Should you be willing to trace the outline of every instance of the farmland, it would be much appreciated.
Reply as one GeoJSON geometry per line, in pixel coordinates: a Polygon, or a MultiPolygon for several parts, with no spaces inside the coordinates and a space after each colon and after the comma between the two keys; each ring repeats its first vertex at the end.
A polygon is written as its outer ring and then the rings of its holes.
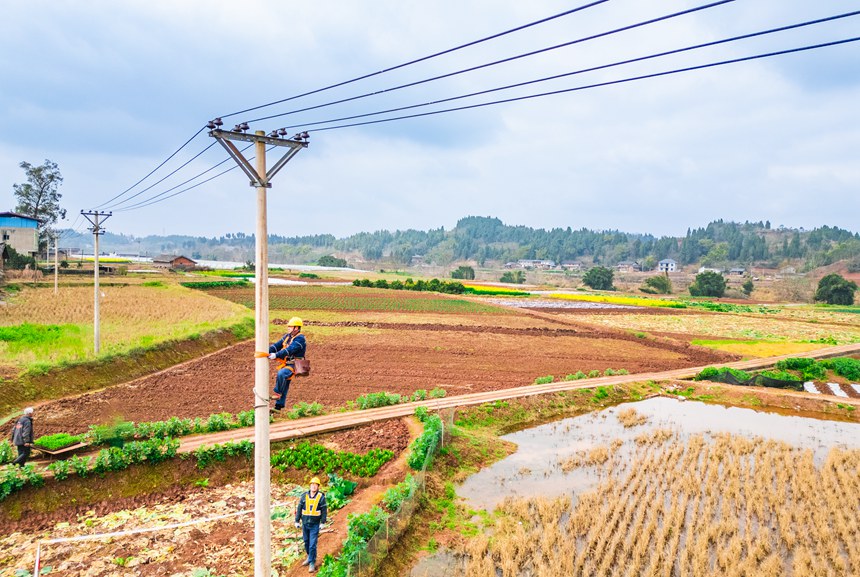
{"type": "MultiPolygon", "coordinates": [[[[753,343],[763,347],[758,353],[786,352],[779,347],[820,348],[831,342],[854,342],[860,335],[851,313],[817,309],[761,314],[659,308],[603,309],[529,308],[538,299],[516,296],[517,306],[498,305],[491,295],[452,295],[331,285],[271,286],[271,340],[283,333],[285,321],[296,314],[304,318],[312,376],[293,380],[287,406],[301,404],[329,414],[366,404],[380,391],[409,396],[419,390],[444,389],[448,396],[519,387],[595,374],[640,373],[703,365],[720,365],[751,354],[753,343]]],[[[564,464],[568,469],[594,468],[601,482],[592,492],[611,501],[605,508],[586,494],[577,501],[511,500],[502,505],[492,541],[479,536],[463,550],[470,574],[484,574],[489,559],[507,575],[536,570],[550,560],[591,573],[612,574],[606,562],[622,568],[637,561],[638,533],[667,552],[644,561],[643,572],[698,574],[699,562],[691,548],[701,532],[721,530],[710,542],[710,558],[726,558],[740,540],[742,552],[772,536],[767,552],[755,563],[834,561],[833,550],[844,550],[844,531],[853,531],[849,516],[828,545],[785,545],[778,504],[793,503],[796,533],[820,526],[828,489],[818,497],[795,498],[795,485],[767,501],[741,489],[728,504],[710,502],[711,493],[695,496],[689,485],[673,486],[682,468],[696,462],[701,475],[713,475],[713,458],[732,465],[718,482],[746,482],[761,468],[804,471],[804,481],[835,491],[858,463],[853,452],[834,450],[826,467],[807,466],[805,453],[793,446],[733,435],[711,442],[687,441],[670,432],[637,444],[628,465],[611,443],[592,447],[564,464]],[[548,525],[570,517],[568,525],[546,533],[559,550],[575,551],[568,560],[552,557],[528,559],[518,539],[532,539],[548,525]],[[707,520],[677,524],[682,504],[686,511],[713,512],[707,520]],[[777,535],[757,535],[759,518],[777,526],[777,535]],[[661,490],[672,496],[659,507],[643,507],[661,490]],[[591,531],[614,522],[620,529],[608,537],[591,531]],[[581,555],[583,547],[612,553],[617,563],[599,555],[581,555]],[[733,534],[724,526],[736,512],[742,521],[733,534]],[[519,526],[524,514],[542,521],[519,526]],[[668,569],[664,561],[672,554],[679,564],[668,569]],[[582,525],[590,514],[601,524],[582,525]]],[[[89,425],[202,418],[221,412],[237,414],[250,409],[254,348],[247,340],[151,374],[135,375],[99,390],[40,402],[36,434],[85,433],[89,425]]],[[[240,511],[249,500],[248,462],[229,455],[202,472],[186,459],[138,465],[110,476],[64,481],[62,499],[116,491],[123,499],[99,502],[84,520],[55,530],[64,535],[207,516],[226,503],[229,511],[240,511]],[[187,511],[175,506],[187,499],[187,511]]],[[[231,286],[191,289],[167,283],[153,286],[104,287],[102,335],[118,363],[132,346],[168,338],[193,343],[197,333],[249,317],[253,306],[253,286],[231,286]]],[[[249,524],[237,518],[177,533],[174,550],[167,542],[136,539],[116,545],[106,543],[78,551],[65,546],[55,549],[56,562],[94,564],[93,575],[106,574],[128,562],[159,574],[164,567],[186,576],[196,565],[239,576],[248,564],[249,524]],[[205,564],[191,558],[192,536],[207,544],[205,564]]],[[[395,437],[404,442],[391,449],[399,456],[366,481],[348,512],[366,512],[390,485],[403,479],[405,439],[417,436],[414,422],[392,434],[390,426],[345,431],[317,448],[294,445],[314,458],[278,462],[276,498],[289,499],[297,481],[306,480],[308,463],[334,459],[332,449],[358,447],[373,457],[395,437]]],[[[645,382],[626,388],[603,387],[536,402],[542,408],[529,416],[528,402],[497,413],[499,429],[639,398],[658,392],[748,405],[772,402],[776,396],[699,382],[685,390],[645,382]]],[[[63,287],[70,300],[54,305],[50,291],[23,289],[7,310],[8,326],[57,325],[56,329],[25,329],[43,339],[87,343],[92,292],[86,287],[63,287]]],[[[462,420],[447,458],[474,451],[476,470],[501,457],[493,432],[477,438],[468,420],[462,420]]],[[[841,418],[854,419],[853,413],[821,395],[816,400],[785,398],[780,406],[826,410],[841,418]]],[[[297,548],[288,526],[274,527],[284,546],[275,553],[284,572],[295,561],[297,548]]],[[[17,521],[19,529],[48,529],[59,519],[62,511],[17,521]]],[[[471,515],[451,502],[442,514],[455,526],[471,515]]],[[[340,512],[340,535],[325,538],[325,550],[335,552],[345,536],[345,518],[340,512]]],[[[18,535],[0,539],[0,551],[33,543],[18,535]]],[[[14,353],[9,340],[7,354],[21,367],[28,367],[27,346],[14,353]]],[[[649,420],[628,411],[624,417],[632,430],[649,420]]],[[[846,571],[853,571],[853,559],[841,556],[846,571]]],[[[432,491],[444,486],[441,477],[428,485],[432,491]]],[[[446,535],[446,544],[456,548],[456,536],[446,535]]],[[[33,488],[20,499],[41,495],[33,488]]],[[[86,511],[72,506],[73,519],[86,511]]],[[[76,356],[52,359],[58,365],[76,356]]],[[[462,481],[469,467],[455,473],[462,481]]],[[[834,524],[838,513],[827,513],[834,524]]]]}

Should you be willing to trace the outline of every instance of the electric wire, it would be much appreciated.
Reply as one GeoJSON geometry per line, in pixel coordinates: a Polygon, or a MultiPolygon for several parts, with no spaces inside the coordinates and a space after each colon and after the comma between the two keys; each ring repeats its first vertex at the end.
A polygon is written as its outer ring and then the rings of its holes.
{"type": "Polygon", "coordinates": [[[414,114],[354,123],[318,128],[313,131],[317,132],[376,124],[436,115],[451,112],[473,109],[501,104],[528,100],[543,97],[632,82],[710,68],[782,55],[812,50],[859,41],[860,37],[852,37],[846,39],[759,54],[750,56],[719,61],[660,72],[636,76],[575,87],[492,101],[470,105],[414,114]]]}
{"type": "Polygon", "coordinates": [[[207,127],[203,126],[191,137],[157,166],[153,169],[145,176],[139,180],[134,184],[115,196],[93,208],[98,209],[118,199],[136,187],[148,178],[173,158],[177,154],[182,150],[202,132],[207,127]]]}
{"type": "Polygon", "coordinates": [[[448,54],[498,38],[581,11],[607,2],[610,0],[599,0],[519,26],[451,48],[380,70],[297,95],[220,116],[222,119],[250,112],[283,103],[343,86],[402,68],[448,54]]]}
{"type": "Polygon", "coordinates": [[[120,206],[128,202],[153,188],[178,172],[213,147],[217,142],[213,141],[201,151],[174,170],[154,183],[130,196],[129,197],[118,202],[105,207],[105,209],[109,209],[120,206]]]}
{"type": "Polygon", "coordinates": [[[680,11],[595,34],[547,47],[474,66],[380,90],[370,92],[321,104],[247,120],[250,123],[262,121],[358,100],[428,83],[492,67],[582,43],[606,37],[704,10],[731,3],[737,0],[718,0],[711,3],[680,11]]]}
{"type": "MultiPolygon", "coordinates": [[[[195,180],[222,165],[230,160],[229,156],[208,169],[185,181],[147,199],[145,199],[135,204],[120,208],[115,212],[124,212],[141,208],[162,202],[183,193],[198,187],[239,167],[236,165],[209,178],[168,196],[163,196],[168,193],[195,180]]],[[[254,144],[251,144],[241,149],[241,153],[247,150],[254,144]]],[[[255,158],[250,156],[249,162],[255,158]]]]}
{"type": "Polygon", "coordinates": [[[284,126],[283,129],[308,128],[321,125],[392,113],[434,105],[540,83],[581,74],[648,60],[738,41],[827,22],[849,17],[860,15],[860,10],[823,18],[779,27],[685,47],[634,58],[618,61],[611,63],[507,85],[446,98],[438,99],[416,104],[397,107],[379,111],[293,125],[284,126]]]}

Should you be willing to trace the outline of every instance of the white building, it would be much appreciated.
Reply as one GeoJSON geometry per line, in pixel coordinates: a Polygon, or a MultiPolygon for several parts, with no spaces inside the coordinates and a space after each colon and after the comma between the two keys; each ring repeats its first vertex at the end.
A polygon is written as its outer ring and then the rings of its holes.
{"type": "Polygon", "coordinates": [[[658,272],[675,272],[677,269],[677,262],[672,259],[664,259],[658,262],[658,272]]]}

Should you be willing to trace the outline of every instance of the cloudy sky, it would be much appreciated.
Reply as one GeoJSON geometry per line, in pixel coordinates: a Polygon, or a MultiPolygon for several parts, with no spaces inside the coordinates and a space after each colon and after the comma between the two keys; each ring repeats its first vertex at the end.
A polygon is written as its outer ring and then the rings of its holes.
{"type": "MultiPolygon", "coordinates": [[[[860,204],[860,42],[812,51],[488,107],[374,125],[311,132],[311,143],[276,177],[269,199],[270,233],[290,235],[329,233],[341,236],[365,230],[451,227],[465,215],[494,215],[511,224],[677,234],[715,219],[756,220],[807,228],[828,224],[856,230],[860,204]]],[[[152,206],[123,211],[207,170],[227,156],[217,144],[163,182],[143,191],[213,142],[204,131],[160,171],[112,203],[103,204],[147,174],[210,119],[348,80],[556,14],[588,2],[483,0],[331,2],[191,0],[110,1],[14,0],[5,3],[0,36],[0,175],[4,211],[14,207],[11,184],[24,181],[18,162],[57,161],[65,178],[62,203],[73,217],[82,209],[114,207],[109,230],[136,235],[173,233],[211,236],[254,229],[254,192],[239,169],[152,206]]],[[[432,101],[856,10],[858,3],[846,0],[741,0],[524,59],[349,102],[251,123],[254,129],[271,130],[432,101]]],[[[366,80],[226,119],[226,126],[358,96],[547,47],[708,3],[678,0],[611,0],[553,21],[366,80]]],[[[858,36],[860,16],[414,110],[421,112],[592,84],[858,36]]],[[[226,163],[190,185],[232,166],[226,163]]]]}

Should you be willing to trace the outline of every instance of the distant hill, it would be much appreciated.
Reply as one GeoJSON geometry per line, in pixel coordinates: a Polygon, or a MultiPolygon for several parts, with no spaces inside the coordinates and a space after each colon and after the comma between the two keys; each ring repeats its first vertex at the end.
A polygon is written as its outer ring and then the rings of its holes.
{"type": "MultiPolygon", "coordinates": [[[[576,261],[588,266],[593,264],[614,265],[621,261],[637,261],[651,268],[660,259],[673,258],[682,265],[699,264],[706,266],[753,265],[775,268],[791,264],[801,272],[843,261],[849,273],[860,270],[860,234],[835,227],[826,226],[810,230],[771,227],[769,222],[733,222],[715,221],[702,228],[689,229],[684,237],[658,237],[648,234],[635,234],[612,230],[598,231],[586,229],[557,228],[549,230],[507,225],[497,218],[469,216],[461,219],[452,230],[445,229],[365,232],[338,239],[331,235],[294,237],[270,236],[270,258],[273,262],[300,264],[313,263],[324,254],[335,254],[349,260],[403,266],[413,263],[418,255],[423,262],[445,266],[457,262],[471,261],[483,266],[525,259],[547,259],[557,262],[576,261]]],[[[255,236],[237,232],[214,238],[176,235],[137,237],[107,233],[99,241],[104,251],[131,254],[181,253],[196,259],[242,261],[253,259],[255,236]]],[[[61,244],[70,247],[91,248],[91,237],[72,233],[65,236],[61,244]]]]}

